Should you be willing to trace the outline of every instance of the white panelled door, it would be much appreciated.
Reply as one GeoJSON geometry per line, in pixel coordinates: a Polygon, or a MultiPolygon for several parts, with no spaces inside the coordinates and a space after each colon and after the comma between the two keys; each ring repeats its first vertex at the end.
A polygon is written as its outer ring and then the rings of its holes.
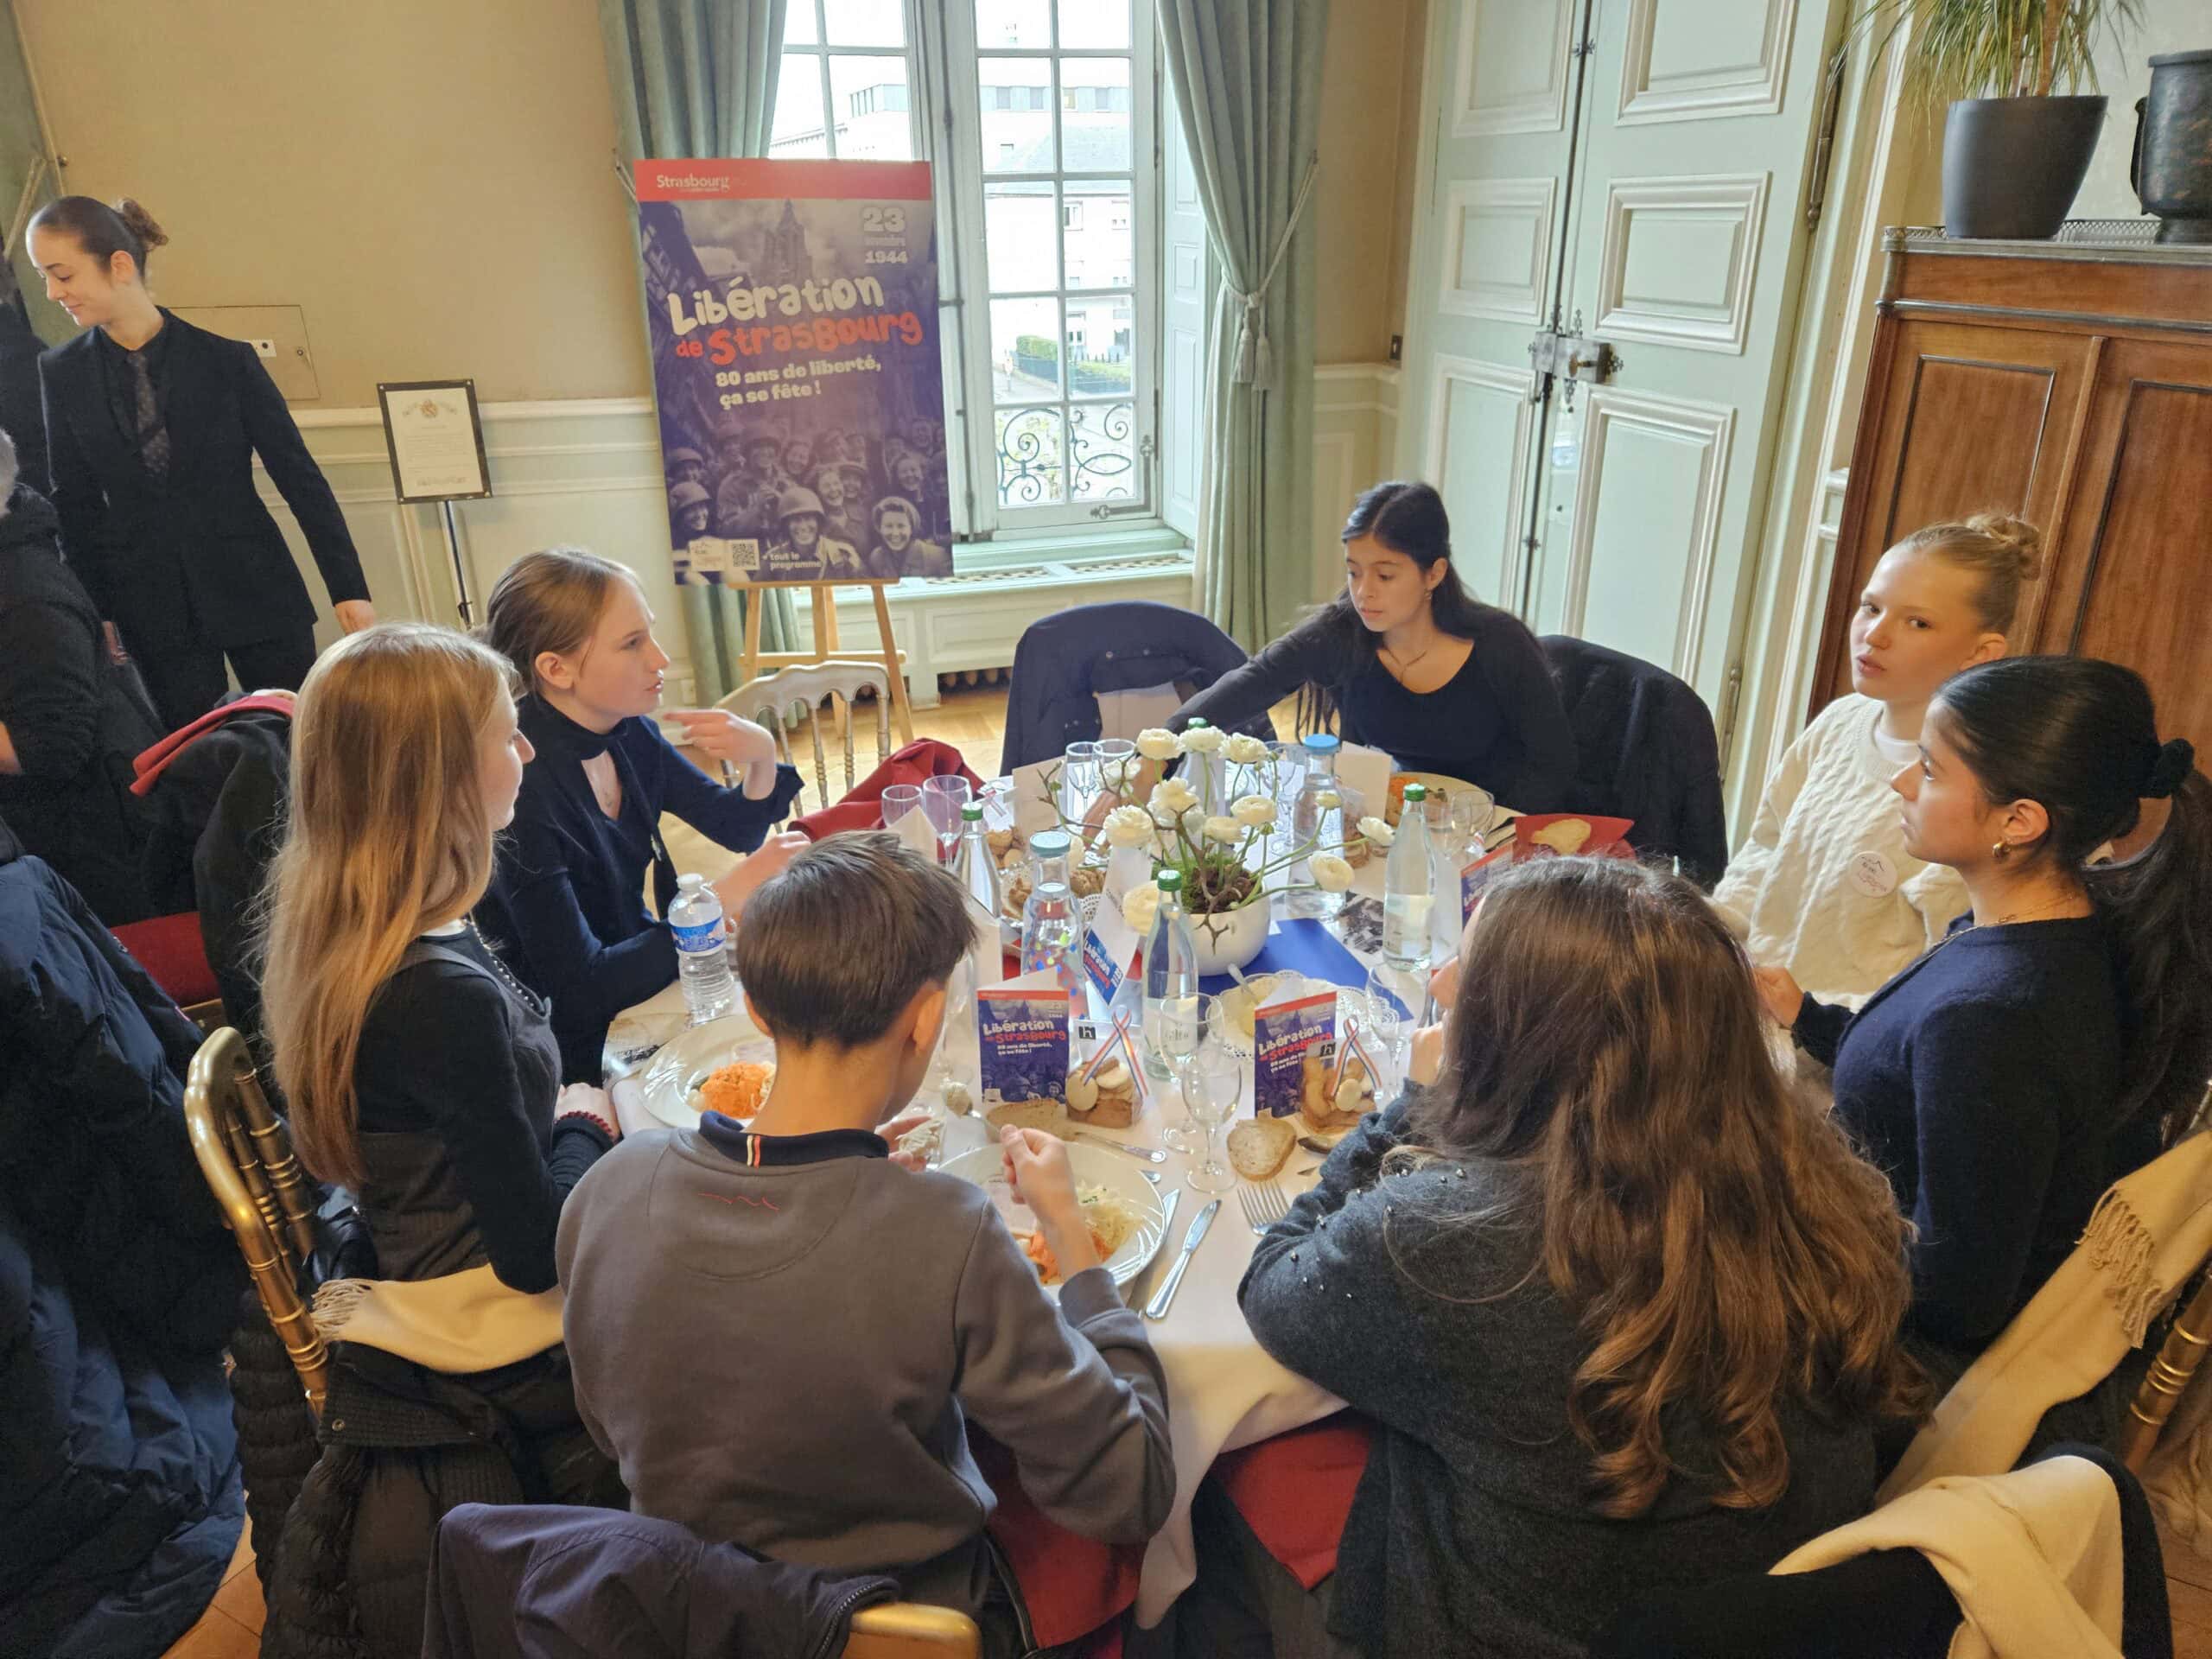
{"type": "Polygon", "coordinates": [[[1783,375],[1777,354],[1794,315],[1827,49],[1844,28],[1849,0],[1443,0],[1432,13],[1433,178],[1413,264],[1406,462],[1437,481],[1452,514],[1458,563],[1478,595],[1517,611],[1540,632],[1572,632],[1670,668],[1695,685],[1724,722],[1783,375]],[[1532,370],[1529,345],[1545,328],[1610,346],[1617,359],[1602,378],[1569,378],[1573,347],[1561,344],[1549,376],[1532,370]]]}

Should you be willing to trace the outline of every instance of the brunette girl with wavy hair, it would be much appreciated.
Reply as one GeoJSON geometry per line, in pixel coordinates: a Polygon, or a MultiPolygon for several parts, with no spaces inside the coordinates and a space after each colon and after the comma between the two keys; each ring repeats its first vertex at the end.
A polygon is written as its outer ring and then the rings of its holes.
{"type": "Polygon", "coordinates": [[[1917,1408],[1916,1378],[1895,1336],[1907,1299],[1904,1229],[1879,1173],[1860,1160],[1821,1110],[1789,1089],[1769,1058],[1750,968],[1728,929],[1690,883],[1622,861],[1562,857],[1515,869],[1491,888],[1463,939],[1457,991],[1450,993],[1441,1078],[1361,1123],[1329,1156],[1319,1184],[1258,1246],[1240,1294],[1248,1320],[1270,1353],[1377,1421],[1379,1430],[1326,1592],[1335,1632],[1367,1653],[1568,1653],[1642,1591],[1764,1568],[1800,1542],[1866,1510],[1873,1497],[1875,1426],[1917,1408]]]}

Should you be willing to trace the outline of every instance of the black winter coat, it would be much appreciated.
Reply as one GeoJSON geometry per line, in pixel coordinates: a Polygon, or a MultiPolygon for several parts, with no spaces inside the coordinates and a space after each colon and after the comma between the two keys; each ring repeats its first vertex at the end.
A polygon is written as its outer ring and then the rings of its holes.
{"type": "Polygon", "coordinates": [[[197,911],[204,950],[230,1024],[246,1038],[267,1072],[251,915],[267,869],[280,843],[289,789],[290,717],[273,710],[248,709],[200,733],[166,762],[143,802],[149,820],[143,865],[147,888],[158,914],[197,911]]]}
{"type": "Polygon", "coordinates": [[[1728,853],[1718,740],[1712,715],[1693,688],[1663,668],[1571,636],[1556,635],[1540,639],[1574,734],[1579,757],[1575,784],[1564,809],[1635,820],[1627,840],[1645,858],[1680,857],[1682,873],[1709,891],[1726,867],[1728,853]]]}
{"type": "Polygon", "coordinates": [[[566,1350],[558,1347],[518,1364],[464,1376],[442,1375],[359,1344],[337,1344],[321,1433],[324,1449],[286,1518],[269,1581],[262,1659],[417,1659],[423,1643],[426,1584],[437,1522],[460,1503],[575,1503],[626,1509],[628,1499],[613,1462],[594,1445],[576,1418],[566,1350]]]}
{"type": "Polygon", "coordinates": [[[245,1278],[243,1264],[188,1147],[181,1081],[199,1035],[65,883],[0,826],[0,1644],[15,1659],[66,1650],[123,1659],[159,1656],[200,1617],[233,1556],[242,1523],[235,1442],[220,1355],[245,1278]]]}
{"type": "Polygon", "coordinates": [[[44,498],[19,484],[0,517],[0,715],[22,767],[20,775],[0,774],[0,810],[28,850],[47,860],[80,894],[105,924],[117,927],[155,913],[140,877],[148,816],[130,791],[133,758],[158,735],[154,713],[137,692],[131,670],[110,661],[92,601],[60,557],[56,516],[44,498]]]}
{"type": "Polygon", "coordinates": [[[705,1541],[675,1522],[624,1513],[563,1507],[466,1505],[449,1512],[439,1527],[422,1659],[575,1659],[575,1656],[621,1656],[621,1659],[728,1659],[753,1655],[823,1659],[843,1650],[855,1610],[896,1599],[898,1580],[881,1574],[858,1577],[765,1560],[734,1545],[705,1541]]]}

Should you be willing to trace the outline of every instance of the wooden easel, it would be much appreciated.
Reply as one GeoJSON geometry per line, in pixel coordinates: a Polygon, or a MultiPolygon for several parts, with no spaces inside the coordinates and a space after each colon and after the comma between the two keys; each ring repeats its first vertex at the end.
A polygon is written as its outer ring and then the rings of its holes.
{"type": "Polygon", "coordinates": [[[893,714],[902,744],[913,741],[911,703],[903,673],[904,653],[896,646],[885,592],[887,582],[748,582],[740,591],[804,588],[811,593],[812,652],[763,652],[760,647],[762,613],[759,604],[747,605],[741,667],[744,680],[749,682],[762,673],[792,665],[817,664],[841,657],[839,632],[831,590],[839,586],[866,586],[871,590],[893,714]]]}

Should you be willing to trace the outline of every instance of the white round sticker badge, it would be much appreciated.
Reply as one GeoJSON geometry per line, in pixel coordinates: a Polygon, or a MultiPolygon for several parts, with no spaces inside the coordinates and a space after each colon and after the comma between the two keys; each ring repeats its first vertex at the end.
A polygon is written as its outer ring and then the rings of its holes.
{"type": "Polygon", "coordinates": [[[1866,850],[1854,856],[1849,866],[1848,879],[1856,890],[1868,897],[1876,898],[1888,895],[1897,888],[1899,880],[1895,868],[1886,855],[1878,850],[1866,850]]]}

